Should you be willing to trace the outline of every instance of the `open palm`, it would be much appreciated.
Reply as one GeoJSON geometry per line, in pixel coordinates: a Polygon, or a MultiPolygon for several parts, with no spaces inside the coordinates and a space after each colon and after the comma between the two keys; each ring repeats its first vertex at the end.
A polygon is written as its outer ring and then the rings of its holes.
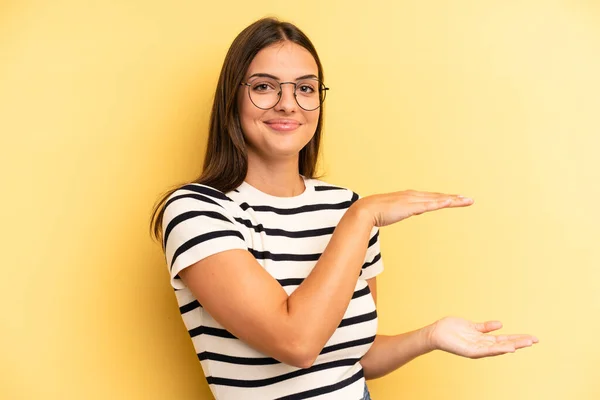
{"type": "Polygon", "coordinates": [[[433,348],[438,349],[454,354],[470,358],[479,358],[499,355],[507,353],[513,353],[518,349],[531,346],[539,341],[535,336],[525,334],[503,335],[493,335],[488,333],[500,329],[503,324],[499,321],[489,321],[482,323],[474,323],[465,319],[457,317],[446,317],[433,324],[429,335],[429,339],[433,348]]]}

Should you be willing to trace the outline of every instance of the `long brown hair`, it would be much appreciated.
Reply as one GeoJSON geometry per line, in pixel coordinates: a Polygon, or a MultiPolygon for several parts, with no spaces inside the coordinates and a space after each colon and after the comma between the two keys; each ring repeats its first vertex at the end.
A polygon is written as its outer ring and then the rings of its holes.
{"type": "MultiPolygon", "coordinates": [[[[272,18],[264,18],[255,22],[243,30],[232,43],[225,58],[218,81],[209,123],[209,133],[206,153],[201,176],[192,182],[206,185],[225,193],[237,188],[245,179],[248,167],[247,150],[240,122],[237,104],[237,93],[251,62],[259,51],[275,43],[290,41],[303,47],[311,53],[317,63],[319,80],[323,82],[324,78],[323,69],[315,48],[307,36],[295,25],[272,18]]],[[[308,178],[315,178],[317,161],[319,153],[323,120],[323,112],[321,107],[315,133],[310,142],[299,153],[299,173],[308,178]]],[[[157,241],[162,242],[162,221],[166,200],[178,188],[174,188],[162,195],[157,202],[153,210],[150,226],[151,234],[157,241]]]]}

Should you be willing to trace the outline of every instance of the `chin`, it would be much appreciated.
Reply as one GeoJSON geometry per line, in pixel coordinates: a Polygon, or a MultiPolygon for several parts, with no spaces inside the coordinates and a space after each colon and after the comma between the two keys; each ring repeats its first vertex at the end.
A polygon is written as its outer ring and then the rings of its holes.
{"type": "Polygon", "coordinates": [[[302,148],[295,148],[291,149],[272,149],[267,153],[272,157],[280,159],[284,159],[298,157],[300,152],[302,148]]]}
{"type": "Polygon", "coordinates": [[[298,132],[290,134],[281,135],[274,135],[270,132],[267,132],[256,138],[246,137],[247,143],[253,148],[256,153],[261,154],[261,158],[272,158],[281,159],[297,157],[302,149],[309,143],[313,136],[314,135],[307,135],[306,132],[298,132]]]}
{"type": "Polygon", "coordinates": [[[295,141],[290,141],[282,143],[282,141],[273,142],[269,144],[265,150],[267,153],[279,157],[287,157],[298,156],[300,152],[311,140],[305,141],[307,140],[299,141],[295,141]]]}

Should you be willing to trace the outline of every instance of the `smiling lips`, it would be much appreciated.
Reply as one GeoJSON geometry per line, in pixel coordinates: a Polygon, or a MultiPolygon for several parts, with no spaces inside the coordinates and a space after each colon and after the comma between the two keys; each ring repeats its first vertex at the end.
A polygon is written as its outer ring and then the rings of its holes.
{"type": "Polygon", "coordinates": [[[290,119],[274,119],[263,122],[272,129],[277,131],[288,132],[296,129],[301,125],[298,121],[290,119]]]}

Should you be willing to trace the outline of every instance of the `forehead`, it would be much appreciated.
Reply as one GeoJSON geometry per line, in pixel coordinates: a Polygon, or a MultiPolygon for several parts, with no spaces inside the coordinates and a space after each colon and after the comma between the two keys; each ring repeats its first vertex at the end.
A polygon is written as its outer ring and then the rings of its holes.
{"type": "Polygon", "coordinates": [[[250,76],[257,73],[267,73],[278,77],[283,80],[293,80],[297,77],[311,74],[318,75],[318,68],[315,60],[309,51],[303,47],[292,42],[287,41],[275,44],[260,50],[252,61],[248,69],[246,76],[250,76]]]}

